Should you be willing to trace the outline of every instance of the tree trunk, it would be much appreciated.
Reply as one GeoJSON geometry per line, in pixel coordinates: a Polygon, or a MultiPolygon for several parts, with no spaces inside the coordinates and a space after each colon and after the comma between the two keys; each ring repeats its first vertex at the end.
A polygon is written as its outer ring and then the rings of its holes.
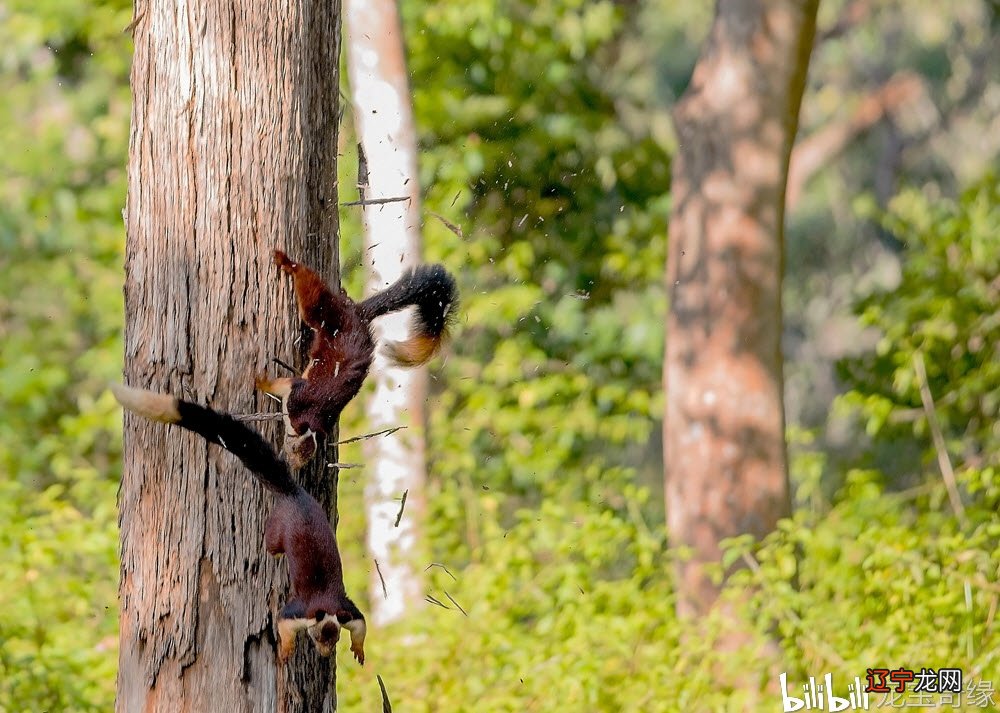
{"type": "Polygon", "coordinates": [[[763,536],[790,510],[785,454],[781,338],[781,283],[783,263],[783,205],[790,149],[794,139],[813,37],[818,0],[718,0],[713,25],[688,89],[674,111],[679,148],[673,164],[667,269],[669,304],[665,368],[665,493],[670,544],[693,549],[693,559],[677,566],[678,608],[683,615],[706,610],[719,593],[705,574],[704,564],[719,561],[721,539],[743,533],[763,536]]]}
{"type": "MultiPolygon", "coordinates": [[[[127,383],[239,413],[275,410],[252,389],[255,373],[272,368],[271,359],[295,360],[300,333],[290,285],[270,262],[276,245],[315,267],[332,282],[338,281],[336,159],[338,103],[339,2],[311,0],[191,0],[179,3],[154,0],[137,3],[127,210],[125,362],[127,383]]],[[[120,505],[121,559],[118,711],[328,711],[336,708],[334,667],[302,644],[286,669],[276,669],[274,620],[287,594],[286,566],[265,553],[264,522],[273,499],[231,455],[186,432],[127,416],[120,505]],[[276,701],[278,682],[288,700],[276,701]]],[[[297,477],[336,516],[336,480],[320,462],[297,477]]],[[[272,422],[261,426],[280,448],[280,427],[272,422]]]]}
{"type": "MultiPolygon", "coordinates": [[[[409,200],[364,206],[365,260],[368,271],[367,287],[369,294],[384,288],[421,261],[421,224],[416,134],[398,10],[394,0],[345,0],[344,7],[347,35],[347,64],[353,98],[355,125],[364,151],[359,189],[364,200],[405,197],[409,200]]],[[[417,555],[424,507],[425,460],[424,455],[424,403],[427,387],[427,368],[406,369],[393,366],[378,352],[370,373],[376,387],[366,407],[372,430],[403,425],[408,428],[384,438],[370,439],[366,444],[366,460],[370,473],[365,490],[368,529],[367,550],[374,562],[370,584],[371,619],[382,626],[396,620],[423,602],[417,555]],[[400,503],[406,493],[405,508],[400,503]]],[[[379,342],[405,339],[410,313],[388,315],[375,323],[379,342]]]]}

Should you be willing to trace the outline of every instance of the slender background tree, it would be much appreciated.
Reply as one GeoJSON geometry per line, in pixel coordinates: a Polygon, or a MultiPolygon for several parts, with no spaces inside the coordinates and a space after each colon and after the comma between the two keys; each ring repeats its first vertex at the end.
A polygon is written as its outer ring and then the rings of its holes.
{"type": "Polygon", "coordinates": [[[703,567],[720,559],[722,539],[740,534],[766,535],[790,509],[784,433],[781,294],[785,186],[814,33],[818,0],[757,1],[719,0],[711,29],[688,88],[673,112],[679,146],[673,162],[667,277],[669,302],[664,373],[666,404],[664,427],[666,516],[671,545],[690,547],[694,556],[677,567],[678,606],[682,613],[706,610],[718,592],[703,567]]]}
{"type": "MultiPolygon", "coordinates": [[[[271,366],[271,358],[296,359],[299,330],[290,288],[271,263],[271,252],[279,244],[336,283],[338,223],[336,173],[339,31],[339,3],[310,0],[223,3],[195,0],[189,3],[154,1],[136,4],[134,25],[135,51],[131,80],[134,100],[129,153],[125,298],[125,373],[128,384],[171,393],[236,414],[274,409],[252,390],[255,373],[271,366]]],[[[125,466],[120,498],[121,562],[118,710],[202,711],[226,709],[248,711],[324,711],[336,707],[334,666],[320,659],[310,646],[302,646],[287,668],[275,669],[273,622],[287,588],[286,570],[264,551],[264,521],[272,499],[234,458],[193,435],[127,416],[124,446],[125,466]],[[276,690],[284,690],[286,699],[275,701],[276,690]]],[[[335,514],[336,477],[323,461],[298,477],[335,514]]],[[[279,428],[270,424],[265,430],[278,446],[279,428]]]]}
{"type": "MultiPolygon", "coordinates": [[[[368,293],[383,289],[421,261],[421,210],[416,135],[399,12],[394,0],[344,0],[347,56],[355,129],[360,141],[359,193],[363,201],[376,201],[364,207],[364,248],[362,255],[368,293]]],[[[367,401],[368,424],[373,431],[402,425],[406,429],[366,442],[365,510],[367,517],[367,548],[372,564],[369,588],[373,623],[388,624],[423,602],[417,560],[425,507],[425,455],[424,402],[427,390],[427,368],[396,368],[378,350],[369,376],[375,387],[367,401]]],[[[386,316],[374,324],[379,342],[404,340],[411,315],[409,311],[386,316]]]]}

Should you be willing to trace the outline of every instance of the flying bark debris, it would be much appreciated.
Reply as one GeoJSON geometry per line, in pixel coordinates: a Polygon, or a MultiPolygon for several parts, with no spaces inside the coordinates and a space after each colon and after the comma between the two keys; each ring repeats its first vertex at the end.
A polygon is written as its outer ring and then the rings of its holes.
{"type": "Polygon", "coordinates": [[[342,207],[353,206],[362,206],[387,204],[397,202],[402,202],[411,200],[409,196],[399,196],[396,197],[364,199],[342,203],[342,207]]]}
{"type": "Polygon", "coordinates": [[[425,595],[425,601],[436,605],[447,610],[450,610],[450,607],[449,607],[430,595],[425,595]]]}
{"type": "Polygon", "coordinates": [[[382,585],[384,597],[386,599],[388,599],[387,587],[379,565],[379,564],[376,558],[374,561],[378,575],[382,585]]]}
{"type": "Polygon", "coordinates": [[[357,145],[358,164],[357,185],[360,202],[364,202],[366,198],[366,192],[369,185],[369,174],[366,154],[362,143],[359,141],[357,145]]]}
{"type": "Polygon", "coordinates": [[[381,676],[377,674],[377,680],[380,688],[382,700],[382,709],[383,713],[392,713],[392,709],[385,685],[381,676]]]}
{"type": "Polygon", "coordinates": [[[341,445],[371,438],[381,435],[390,435],[398,431],[406,428],[406,426],[399,426],[395,427],[343,440],[339,441],[334,445],[341,445]]]}
{"type": "Polygon", "coordinates": [[[279,420],[283,418],[283,413],[263,412],[256,412],[258,413],[238,414],[233,414],[233,418],[238,421],[245,422],[255,422],[279,420]]]}
{"type": "Polygon", "coordinates": [[[408,493],[408,489],[404,491],[401,499],[400,508],[395,521],[394,527],[398,528],[400,524],[403,514],[408,493]]]}
{"type": "Polygon", "coordinates": [[[430,212],[430,215],[441,221],[448,229],[459,237],[464,239],[464,235],[462,229],[439,214],[434,212],[430,212]]]}
{"type": "Polygon", "coordinates": [[[136,15],[134,19],[126,26],[122,30],[122,34],[132,35],[135,29],[138,25],[141,20],[145,17],[147,11],[142,11],[136,15]]]}
{"type": "Polygon", "coordinates": [[[424,571],[426,571],[433,567],[438,567],[442,569],[455,581],[457,581],[457,579],[448,569],[445,565],[438,563],[431,563],[426,567],[424,571]]]}
{"type": "Polygon", "coordinates": [[[446,596],[459,610],[464,616],[468,617],[467,613],[464,609],[446,590],[443,590],[446,596]]]}
{"type": "Polygon", "coordinates": [[[273,357],[272,362],[283,368],[287,370],[291,373],[297,376],[300,374],[297,370],[280,359],[273,357]]]}

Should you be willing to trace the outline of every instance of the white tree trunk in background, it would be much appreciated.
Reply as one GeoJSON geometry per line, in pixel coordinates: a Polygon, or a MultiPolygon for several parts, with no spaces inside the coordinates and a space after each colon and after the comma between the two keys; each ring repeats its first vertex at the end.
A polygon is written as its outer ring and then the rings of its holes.
{"type": "MultiPolygon", "coordinates": [[[[347,58],[356,130],[367,158],[368,184],[362,195],[368,200],[407,196],[410,200],[364,206],[365,262],[368,269],[367,288],[369,293],[382,289],[421,261],[420,211],[415,130],[399,15],[395,0],[344,0],[347,58]]],[[[370,588],[371,620],[378,625],[390,624],[423,601],[417,555],[423,513],[425,471],[423,406],[427,385],[426,368],[404,369],[390,366],[378,352],[370,374],[376,388],[367,406],[371,430],[406,425],[403,431],[366,441],[366,466],[368,470],[365,493],[368,528],[367,547],[373,561],[370,588]],[[396,524],[404,491],[407,495],[401,520],[396,524]]],[[[411,315],[409,311],[377,320],[375,333],[379,341],[404,339],[411,315]]]]}

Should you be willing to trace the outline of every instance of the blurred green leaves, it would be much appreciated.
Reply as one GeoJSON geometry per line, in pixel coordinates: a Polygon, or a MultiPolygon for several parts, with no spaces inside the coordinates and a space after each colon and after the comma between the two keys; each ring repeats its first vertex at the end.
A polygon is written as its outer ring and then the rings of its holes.
{"type": "MultiPolygon", "coordinates": [[[[407,710],[761,710],[778,672],[852,678],[874,663],[957,666],[1000,681],[993,624],[998,599],[997,450],[999,218],[997,180],[984,177],[954,200],[941,197],[967,175],[963,150],[989,105],[975,61],[988,47],[976,3],[962,3],[947,19],[931,4],[882,4],[872,24],[823,45],[812,74],[842,89],[819,92],[804,108],[806,126],[822,125],[862,76],[923,66],[934,97],[952,97],[940,127],[919,123],[934,151],[906,154],[920,190],[904,190],[888,207],[843,217],[870,178],[872,138],[815,184],[804,205],[829,209],[807,241],[790,232],[791,309],[806,313],[807,299],[828,299],[835,265],[850,275],[859,219],[872,220],[904,244],[900,284],[866,297],[858,310],[880,343],[841,367],[854,389],[843,402],[861,416],[877,447],[920,450],[924,468],[903,474],[872,466],[864,445],[850,444],[855,467],[836,466],[810,430],[790,428],[797,512],[762,544],[738,537],[729,543],[723,564],[743,563],[727,590],[752,639],[730,649],[725,620],[678,621],[667,571],[674,556],[664,542],[659,449],[670,133],[665,104],[685,87],[711,7],[576,1],[471,0],[402,4],[420,135],[427,259],[445,261],[462,283],[460,323],[431,383],[428,539],[438,566],[428,570],[428,593],[444,604],[370,637],[370,667],[339,667],[344,709],[378,709],[374,673],[381,673],[394,701],[407,710]],[[935,408],[964,487],[969,525],[958,526],[941,485],[912,361],[924,358],[935,408]],[[460,236],[432,213],[460,226],[460,236]]],[[[0,710],[109,710],[114,694],[116,647],[116,492],[120,470],[119,415],[102,386],[120,374],[122,311],[120,293],[128,113],[128,4],[15,0],[0,18],[0,266],[0,558],[0,710]]],[[[364,587],[362,518],[344,517],[340,530],[351,591],[364,587]]],[[[358,213],[345,209],[345,282],[359,295],[358,213]]],[[[342,474],[341,510],[358,513],[364,470],[342,474]]],[[[346,428],[366,431],[355,406],[346,428]]],[[[340,186],[353,181],[348,151],[340,186]]]]}
{"type": "MultiPolygon", "coordinates": [[[[948,454],[958,469],[974,471],[1000,466],[1000,430],[997,426],[1000,409],[1000,261],[1000,182],[989,174],[968,188],[956,201],[929,198],[912,189],[894,198],[880,222],[905,245],[900,283],[893,290],[881,290],[863,300],[858,308],[863,323],[877,330],[880,337],[873,351],[841,363],[842,374],[855,388],[843,398],[864,417],[870,435],[889,441],[913,437],[922,446],[928,466],[936,469],[927,412],[920,393],[921,379],[914,360],[925,364],[932,409],[945,437],[948,454]]],[[[991,489],[990,498],[1000,497],[1000,491],[991,489]]],[[[980,477],[969,471],[966,476],[981,481],[980,477]]]]}
{"type": "Polygon", "coordinates": [[[0,556],[5,564],[0,576],[0,710],[107,710],[113,700],[117,643],[117,531],[116,496],[120,471],[120,415],[103,386],[120,375],[122,312],[120,293],[123,234],[121,219],[129,105],[127,80],[129,4],[121,3],[7,2],[0,24],[0,86],[6,99],[0,106],[0,378],[0,473],[0,556]]]}
{"type": "MultiPolygon", "coordinates": [[[[462,322],[443,373],[448,386],[432,408],[431,435],[438,503],[450,490],[488,485],[507,517],[524,503],[538,503],[545,497],[588,499],[605,507],[624,507],[618,492],[633,479],[658,420],[664,307],[661,279],[665,252],[669,158],[652,136],[649,122],[633,127],[627,118],[632,108],[653,116],[659,109],[629,87],[629,74],[649,71],[635,59],[624,60],[629,9],[610,2],[585,3],[563,0],[544,4],[510,1],[438,4],[428,7],[407,6],[411,73],[422,145],[422,177],[428,209],[465,228],[461,239],[433,220],[426,223],[430,257],[441,254],[462,273],[462,322]]],[[[442,511],[435,515],[448,549],[463,547],[442,511]]],[[[647,474],[655,488],[659,475],[647,474]]]]}

